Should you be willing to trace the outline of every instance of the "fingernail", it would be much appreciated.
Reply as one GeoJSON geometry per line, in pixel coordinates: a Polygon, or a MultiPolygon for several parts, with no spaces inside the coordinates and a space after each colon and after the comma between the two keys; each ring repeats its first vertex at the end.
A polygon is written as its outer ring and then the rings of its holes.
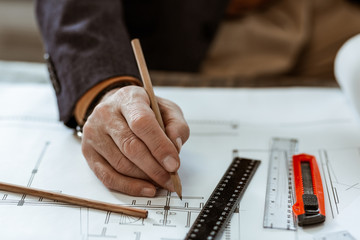
{"type": "Polygon", "coordinates": [[[165,167],[168,172],[172,172],[176,171],[178,167],[178,163],[177,162],[173,157],[169,156],[167,156],[163,161],[163,163],[165,167]]]}
{"type": "Polygon", "coordinates": [[[178,149],[179,153],[182,147],[182,141],[180,137],[179,136],[176,140],[177,145],[178,149]]]}
{"type": "Polygon", "coordinates": [[[156,192],[153,188],[143,188],[140,193],[140,195],[148,197],[152,197],[155,196],[156,192]]]}
{"type": "Polygon", "coordinates": [[[166,183],[165,185],[166,189],[172,192],[176,191],[175,190],[173,183],[171,179],[171,177],[166,183]]]}

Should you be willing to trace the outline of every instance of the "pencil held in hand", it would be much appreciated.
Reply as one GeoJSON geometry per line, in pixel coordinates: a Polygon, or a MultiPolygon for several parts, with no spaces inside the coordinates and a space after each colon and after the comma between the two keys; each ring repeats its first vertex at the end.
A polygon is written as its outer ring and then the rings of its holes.
{"type": "MultiPolygon", "coordinates": [[[[141,47],[140,43],[138,39],[134,39],[131,41],[134,53],[138,66],[141,77],[143,81],[144,87],[150,99],[150,105],[155,114],[157,120],[163,131],[165,131],[165,127],[163,122],[158,104],[153,89],[149,73],[146,64],[141,47]]],[[[171,177],[174,187],[175,190],[180,199],[182,200],[182,190],[181,181],[177,172],[172,172],[174,173],[170,173],[171,177]]]]}

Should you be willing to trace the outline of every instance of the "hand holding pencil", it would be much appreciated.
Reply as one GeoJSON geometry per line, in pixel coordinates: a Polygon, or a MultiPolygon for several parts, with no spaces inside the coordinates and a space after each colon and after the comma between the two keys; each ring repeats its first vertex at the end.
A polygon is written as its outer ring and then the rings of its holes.
{"type": "MultiPolygon", "coordinates": [[[[149,96],[150,102],[150,106],[154,112],[156,118],[159,123],[160,126],[164,132],[166,132],[165,127],[158,104],[156,97],[154,93],[151,80],[142,51],[141,47],[140,42],[138,39],[133,39],[132,42],[131,41],[135,56],[141,76],[143,81],[144,87],[149,96]]],[[[171,171],[170,174],[171,174],[171,178],[174,188],[175,191],[181,200],[182,200],[182,187],[180,178],[176,171],[171,171]]]]}
{"type": "Polygon", "coordinates": [[[161,127],[152,107],[148,94],[143,87],[135,86],[128,86],[114,89],[107,93],[96,106],[86,122],[83,129],[82,151],[90,167],[96,175],[108,188],[125,193],[129,195],[151,197],[155,196],[158,186],[181,194],[179,178],[176,173],[180,165],[179,152],[182,146],[187,140],[189,136],[189,128],[184,118],[181,109],[174,103],[164,98],[157,98],[159,108],[165,128],[161,127]]]}

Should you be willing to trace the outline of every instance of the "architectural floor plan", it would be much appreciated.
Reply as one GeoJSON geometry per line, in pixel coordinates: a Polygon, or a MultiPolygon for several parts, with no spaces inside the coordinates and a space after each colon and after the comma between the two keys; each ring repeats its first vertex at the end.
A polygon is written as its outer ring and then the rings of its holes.
{"type": "Polygon", "coordinates": [[[313,239],[322,234],[345,230],[336,220],[360,195],[360,126],[339,89],[313,89],[305,88],[283,89],[209,89],[155,88],[156,94],[173,100],[182,108],[191,130],[190,138],[180,153],[181,165],[179,173],[183,186],[183,201],[174,194],[161,189],[155,198],[138,198],[111,191],[104,187],[91,171],[81,153],[80,142],[71,129],[66,128],[58,120],[56,102],[50,85],[42,83],[26,83],[18,84],[0,83],[0,181],[59,192],[149,210],[148,219],[136,218],[114,213],[84,208],[42,198],[0,191],[0,209],[1,239],[77,239],[86,240],[127,239],[140,240],[151,239],[172,240],[183,239],[190,227],[232,159],[235,150],[240,157],[262,160],[260,165],[243,197],[239,207],[223,234],[223,239],[313,239]],[[299,140],[299,151],[315,155],[318,161],[326,194],[326,223],[314,227],[300,228],[295,231],[262,228],[270,142],[272,137],[295,138],[299,140]]]}

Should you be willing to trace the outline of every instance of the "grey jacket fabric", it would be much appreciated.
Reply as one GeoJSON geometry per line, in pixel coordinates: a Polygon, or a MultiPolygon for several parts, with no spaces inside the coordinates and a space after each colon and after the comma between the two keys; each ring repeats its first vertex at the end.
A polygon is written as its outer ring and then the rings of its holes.
{"type": "Polygon", "coordinates": [[[89,89],[104,79],[117,76],[131,76],[138,77],[138,71],[129,40],[133,38],[140,38],[144,54],[149,68],[155,70],[184,71],[197,71],[201,62],[204,58],[228,4],[228,0],[87,0],[37,0],[36,13],[43,40],[52,83],[56,92],[61,120],[68,126],[73,127],[77,125],[73,117],[73,110],[78,99],[89,89]]]}

